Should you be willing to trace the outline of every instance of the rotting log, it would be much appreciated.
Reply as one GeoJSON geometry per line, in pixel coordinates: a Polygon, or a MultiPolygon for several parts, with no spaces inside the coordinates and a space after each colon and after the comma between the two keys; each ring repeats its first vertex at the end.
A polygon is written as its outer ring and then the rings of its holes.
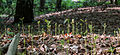
{"type": "Polygon", "coordinates": [[[10,44],[6,55],[15,55],[16,53],[17,47],[19,43],[20,37],[19,38],[20,34],[18,33],[19,34],[15,35],[11,43],[10,44]]]}

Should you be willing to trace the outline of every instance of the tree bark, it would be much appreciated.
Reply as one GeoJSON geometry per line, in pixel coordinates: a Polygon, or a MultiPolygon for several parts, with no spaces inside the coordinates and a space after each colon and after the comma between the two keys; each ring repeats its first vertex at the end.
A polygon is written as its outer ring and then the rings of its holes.
{"type": "Polygon", "coordinates": [[[43,11],[44,9],[45,4],[45,0],[40,0],[40,11],[43,11]]]}
{"type": "Polygon", "coordinates": [[[110,0],[110,3],[113,4],[113,0],[110,0]]]}
{"type": "Polygon", "coordinates": [[[20,34],[19,33],[15,36],[14,37],[12,41],[9,46],[8,51],[6,55],[15,55],[16,53],[17,47],[19,43],[20,37],[19,38],[20,34]]]}
{"type": "Polygon", "coordinates": [[[62,0],[57,0],[56,5],[56,10],[60,11],[61,10],[61,6],[62,0]]]}
{"type": "Polygon", "coordinates": [[[20,22],[20,18],[23,18],[24,16],[24,18],[23,22],[26,23],[32,22],[33,18],[34,20],[33,13],[33,0],[17,0],[16,9],[15,16],[14,23],[19,22],[20,22]]]}
{"type": "Polygon", "coordinates": [[[118,5],[118,0],[115,0],[115,4],[118,5]]]}
{"type": "Polygon", "coordinates": [[[0,7],[2,7],[2,0],[0,0],[0,7]]]}

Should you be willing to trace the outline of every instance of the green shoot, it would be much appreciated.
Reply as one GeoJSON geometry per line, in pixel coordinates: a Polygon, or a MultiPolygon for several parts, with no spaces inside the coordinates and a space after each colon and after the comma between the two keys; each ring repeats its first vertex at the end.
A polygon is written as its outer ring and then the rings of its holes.
{"type": "Polygon", "coordinates": [[[78,23],[76,23],[76,34],[80,34],[78,32],[78,23]]]}
{"type": "Polygon", "coordinates": [[[80,34],[82,35],[83,34],[82,27],[82,23],[80,23],[81,28],[80,31],[81,31],[80,34]]]}
{"type": "Polygon", "coordinates": [[[74,36],[74,20],[73,18],[71,23],[72,25],[72,32],[74,36]]]}
{"type": "Polygon", "coordinates": [[[38,26],[38,33],[40,33],[40,21],[37,22],[38,26]]]}
{"type": "Polygon", "coordinates": [[[58,28],[58,34],[62,34],[60,32],[61,29],[60,28],[61,24],[59,24],[58,26],[59,30],[58,28]]]}
{"type": "Polygon", "coordinates": [[[94,26],[90,25],[88,26],[90,30],[90,33],[92,33],[92,27],[94,26]]]}
{"type": "Polygon", "coordinates": [[[20,33],[20,24],[18,24],[18,30],[20,33]]]}
{"type": "Polygon", "coordinates": [[[51,21],[50,21],[46,19],[45,20],[46,24],[47,22],[47,30],[48,32],[46,33],[50,33],[50,25],[51,21]]]}
{"type": "Polygon", "coordinates": [[[30,30],[31,26],[29,24],[28,27],[29,36],[30,34],[31,28],[30,30]]]}
{"type": "Polygon", "coordinates": [[[57,23],[55,23],[55,37],[57,34],[57,23]]]}
{"type": "Polygon", "coordinates": [[[24,35],[24,24],[23,23],[24,17],[19,19],[22,21],[22,29],[24,35]]]}
{"type": "Polygon", "coordinates": [[[103,34],[105,34],[106,26],[107,28],[107,26],[105,22],[103,26],[104,28],[103,34]]]}
{"type": "Polygon", "coordinates": [[[70,20],[68,20],[67,32],[68,33],[70,33],[70,20]]]}

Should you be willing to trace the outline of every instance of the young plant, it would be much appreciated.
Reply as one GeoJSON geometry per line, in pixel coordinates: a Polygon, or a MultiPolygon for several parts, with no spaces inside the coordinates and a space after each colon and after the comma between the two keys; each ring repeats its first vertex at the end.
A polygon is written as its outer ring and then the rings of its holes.
{"type": "Polygon", "coordinates": [[[24,35],[24,24],[23,23],[24,17],[19,19],[22,21],[22,29],[24,35]]]}
{"type": "Polygon", "coordinates": [[[38,34],[40,34],[40,21],[37,22],[38,26],[38,34]]]}
{"type": "Polygon", "coordinates": [[[70,21],[71,20],[67,19],[64,21],[64,25],[67,21],[68,22],[67,25],[67,33],[70,33],[70,21]]]}
{"type": "Polygon", "coordinates": [[[55,23],[55,37],[57,34],[57,23],[55,23]]]}
{"type": "Polygon", "coordinates": [[[104,28],[103,34],[105,34],[106,26],[107,28],[107,26],[105,22],[104,25],[102,25],[104,28]]]}
{"type": "Polygon", "coordinates": [[[65,40],[63,39],[59,41],[56,42],[59,42],[62,46],[62,50],[65,43],[65,40]]]}
{"type": "MultiPolygon", "coordinates": [[[[71,47],[67,48],[67,55],[69,55],[69,48],[71,47]]],[[[67,41],[68,45],[70,43],[70,39],[68,39],[67,41]]]]}
{"type": "Polygon", "coordinates": [[[20,33],[20,24],[18,24],[18,30],[20,33]]]}
{"type": "Polygon", "coordinates": [[[68,28],[67,33],[70,33],[70,20],[68,20],[68,23],[67,30],[68,28]]]}
{"type": "Polygon", "coordinates": [[[94,45],[93,43],[94,47],[94,55],[96,52],[96,39],[98,39],[98,38],[97,34],[94,38],[94,45]]]}
{"type": "Polygon", "coordinates": [[[88,26],[90,30],[90,33],[92,33],[92,30],[93,26],[91,24],[88,26]]]}
{"type": "Polygon", "coordinates": [[[63,24],[59,24],[58,26],[59,30],[58,28],[58,34],[62,34],[59,32],[61,31],[60,26],[63,24]]]}
{"type": "Polygon", "coordinates": [[[32,26],[28,25],[28,31],[30,36],[31,32],[30,34],[31,28],[31,27],[32,26]]]}
{"type": "Polygon", "coordinates": [[[47,22],[47,31],[49,32],[46,32],[50,34],[51,31],[50,30],[51,26],[50,25],[51,21],[50,21],[46,19],[45,20],[46,24],[47,22]]]}
{"type": "Polygon", "coordinates": [[[46,32],[44,30],[44,26],[42,24],[42,33],[46,32]]]}
{"type": "Polygon", "coordinates": [[[62,34],[64,34],[64,30],[62,30],[62,34]]]}
{"type": "Polygon", "coordinates": [[[82,23],[80,23],[81,28],[80,29],[81,33],[80,31],[81,36],[83,34],[82,27],[82,23]]]}
{"type": "Polygon", "coordinates": [[[88,28],[87,24],[87,20],[85,20],[86,27],[86,31],[84,33],[85,36],[88,32],[87,26],[88,28]]]}
{"type": "Polygon", "coordinates": [[[78,22],[76,22],[76,34],[80,34],[78,32],[78,22]]]}
{"type": "Polygon", "coordinates": [[[72,25],[72,33],[74,36],[74,19],[73,18],[71,23],[72,25]]]}

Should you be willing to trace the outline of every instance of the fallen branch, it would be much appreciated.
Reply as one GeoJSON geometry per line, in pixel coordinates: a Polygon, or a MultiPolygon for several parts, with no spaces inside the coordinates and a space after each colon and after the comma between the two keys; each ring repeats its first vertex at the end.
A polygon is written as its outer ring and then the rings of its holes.
{"type": "Polygon", "coordinates": [[[20,37],[19,38],[20,34],[18,33],[19,34],[15,35],[12,41],[9,46],[8,50],[7,55],[15,55],[16,53],[17,47],[19,43],[20,37]]]}

